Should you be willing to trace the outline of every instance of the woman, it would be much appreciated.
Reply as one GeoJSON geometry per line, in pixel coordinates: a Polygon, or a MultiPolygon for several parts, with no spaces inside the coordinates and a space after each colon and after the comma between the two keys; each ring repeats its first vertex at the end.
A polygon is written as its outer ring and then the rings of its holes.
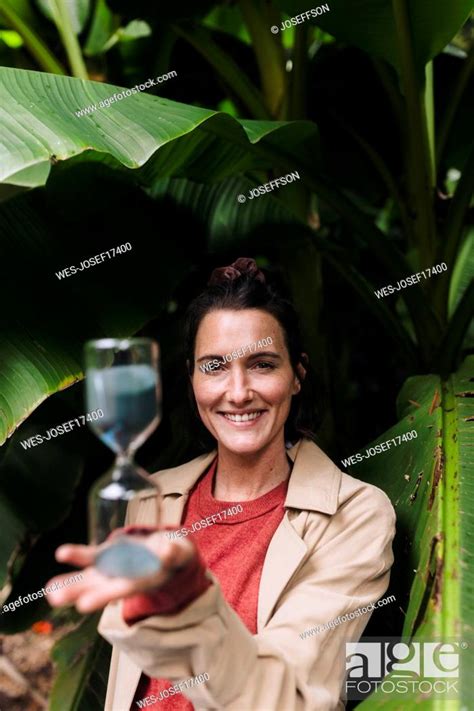
{"type": "Polygon", "coordinates": [[[114,647],[105,709],[117,711],[148,707],[159,709],[227,709],[237,711],[320,711],[343,708],[342,689],[345,671],[345,641],[357,641],[371,616],[357,610],[381,598],[388,586],[395,518],[390,502],[382,491],[341,472],[306,435],[303,400],[308,359],[302,349],[293,308],[269,287],[253,259],[239,259],[230,267],[214,270],[208,289],[195,299],[188,310],[186,326],[189,377],[199,418],[216,443],[217,449],[184,465],[152,475],[162,491],[163,530],[150,529],[154,500],[144,498],[131,514],[127,534],[141,538],[164,562],[159,574],[139,581],[104,577],[92,566],[96,550],[89,546],[65,545],[57,550],[57,560],[86,568],[82,581],[48,596],[53,605],[74,604],[81,613],[105,608],[98,630],[114,647]],[[327,625],[316,634],[302,634],[318,625],[327,625]],[[350,612],[346,622],[332,622],[350,612]]]}

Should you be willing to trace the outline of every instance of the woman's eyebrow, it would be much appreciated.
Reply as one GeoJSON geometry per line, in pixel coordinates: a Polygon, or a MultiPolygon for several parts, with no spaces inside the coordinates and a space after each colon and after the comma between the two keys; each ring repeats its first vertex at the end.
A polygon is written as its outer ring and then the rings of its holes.
{"type": "Polygon", "coordinates": [[[210,354],[212,355],[205,355],[196,360],[196,362],[199,362],[205,360],[209,360],[222,358],[222,355],[210,354]]]}
{"type": "Polygon", "coordinates": [[[247,356],[250,357],[272,357],[276,358],[281,359],[281,357],[278,353],[270,351],[262,351],[258,350],[253,352],[252,352],[247,356]]]}
{"type": "MultiPolygon", "coordinates": [[[[277,359],[281,359],[281,357],[278,353],[271,351],[265,351],[258,350],[246,353],[245,352],[242,356],[238,356],[237,359],[243,358],[264,357],[272,357],[277,359]]],[[[197,359],[196,362],[198,363],[202,361],[207,360],[219,359],[224,360],[224,356],[220,354],[206,354],[197,359]]],[[[242,348],[234,350],[236,352],[243,349],[242,348]]]]}

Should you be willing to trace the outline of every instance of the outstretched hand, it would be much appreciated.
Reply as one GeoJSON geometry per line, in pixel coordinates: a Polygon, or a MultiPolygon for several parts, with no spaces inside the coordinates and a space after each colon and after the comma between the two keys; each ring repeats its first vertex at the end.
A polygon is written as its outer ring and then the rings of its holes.
{"type": "Polygon", "coordinates": [[[70,573],[54,577],[47,584],[57,583],[58,589],[48,594],[48,600],[52,606],[75,605],[79,613],[89,613],[103,608],[110,602],[133,595],[139,592],[149,591],[159,588],[170,579],[176,570],[188,564],[196,555],[197,549],[190,539],[170,540],[164,532],[155,532],[149,535],[133,535],[132,541],[146,545],[160,560],[162,565],[158,572],[150,576],[132,579],[123,577],[107,577],[94,567],[95,556],[110,543],[104,543],[99,546],[67,544],[60,546],[56,551],[56,561],[83,568],[82,579],[68,587],[64,586],[65,581],[71,577],[70,573]]]}

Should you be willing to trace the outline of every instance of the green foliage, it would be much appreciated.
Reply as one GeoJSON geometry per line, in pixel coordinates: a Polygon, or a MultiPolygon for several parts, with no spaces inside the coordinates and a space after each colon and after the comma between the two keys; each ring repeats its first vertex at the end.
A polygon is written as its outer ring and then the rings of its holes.
{"type": "MultiPolygon", "coordinates": [[[[69,0],[65,5],[66,11],[68,12],[72,29],[75,34],[79,34],[83,29],[89,16],[91,3],[90,0],[69,0]]],[[[49,20],[54,21],[56,10],[56,0],[37,0],[38,7],[49,20]]]]}
{"type": "MultiPolygon", "coordinates": [[[[458,372],[445,380],[433,375],[412,377],[406,382],[399,395],[397,405],[400,421],[371,446],[412,430],[417,432],[418,438],[365,461],[354,469],[353,474],[377,485],[382,484],[396,508],[398,535],[397,547],[400,556],[405,550],[404,565],[398,565],[398,574],[403,577],[396,584],[402,595],[397,595],[398,603],[406,612],[402,634],[413,639],[455,639],[463,643],[460,678],[461,703],[468,708],[473,702],[470,674],[474,660],[474,601],[472,597],[473,573],[471,562],[474,528],[472,516],[468,515],[473,495],[474,395],[472,390],[474,359],[471,355],[458,372]],[[380,469],[390,474],[380,481],[380,469]]],[[[361,705],[360,709],[399,708],[400,698],[389,700],[386,694],[375,694],[361,705]]],[[[438,709],[440,701],[428,696],[423,702],[426,709],[438,709]]],[[[414,696],[403,703],[417,703],[414,696]]]]}
{"type": "Polygon", "coordinates": [[[84,618],[75,630],[57,643],[52,652],[52,660],[57,663],[58,670],[51,696],[49,706],[49,711],[102,711],[106,688],[111,649],[107,642],[95,634],[100,615],[95,614],[84,618]]]}
{"type": "MultiPolygon", "coordinates": [[[[413,62],[422,76],[425,65],[445,47],[468,17],[472,7],[470,0],[461,0],[452,3],[432,2],[424,0],[340,0],[336,3],[329,2],[330,12],[319,16],[316,21],[321,28],[338,39],[354,45],[387,61],[400,71],[402,60],[400,56],[401,39],[400,32],[403,28],[406,35],[405,39],[412,43],[413,62]]],[[[292,17],[308,10],[307,0],[276,0],[275,4],[292,17]]]]}
{"type": "MultiPolygon", "coordinates": [[[[470,12],[469,2],[362,0],[330,4],[330,12],[274,36],[269,27],[309,9],[303,0],[218,2],[130,3],[122,1],[0,0],[0,268],[5,304],[0,323],[0,510],[4,531],[0,552],[2,600],[39,587],[57,569],[50,552],[64,537],[85,538],[85,491],[105,469],[104,453],[85,430],[27,450],[21,442],[85,412],[80,395],[82,345],[87,338],[142,333],[159,339],[164,359],[165,420],[142,454],[149,469],[173,465],[196,454],[196,444],[184,421],[185,391],[181,362],[179,322],[185,308],[214,265],[252,254],[285,285],[299,312],[310,358],[328,395],[320,438],[332,453],[361,450],[375,435],[380,442],[414,428],[419,438],[364,462],[353,473],[387,490],[398,512],[401,550],[396,565],[397,598],[405,602],[404,634],[472,635],[472,590],[469,470],[473,467],[472,357],[462,361],[474,344],[474,251],[472,205],[474,185],[472,38],[467,30],[452,44],[467,51],[443,52],[470,12]],[[61,280],[54,273],[129,240],[133,252],[61,280]],[[445,260],[449,270],[385,298],[376,298],[374,291],[445,260]],[[178,76],[148,91],[99,108],[99,102],[126,88],[173,69],[178,76]],[[273,178],[297,170],[300,181],[242,204],[236,197],[273,178]],[[398,398],[398,425],[392,404],[405,381],[398,398]],[[98,108],[89,114],[76,114],[92,104],[98,108]]],[[[51,701],[51,709],[100,709],[103,704],[107,649],[93,635],[95,618],[89,618],[53,652],[59,670],[51,701]]],[[[22,629],[47,608],[40,604],[1,619],[5,632],[22,629]]],[[[375,696],[362,707],[391,704],[375,696]]]]}

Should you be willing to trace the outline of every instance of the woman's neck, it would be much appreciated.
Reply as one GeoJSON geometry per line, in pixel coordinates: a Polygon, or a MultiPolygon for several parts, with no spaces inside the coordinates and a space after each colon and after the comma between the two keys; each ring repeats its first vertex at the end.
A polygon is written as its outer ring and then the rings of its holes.
{"type": "Polygon", "coordinates": [[[270,444],[268,448],[254,455],[243,455],[234,453],[221,446],[218,447],[218,465],[215,480],[213,494],[214,498],[225,501],[240,501],[251,500],[263,495],[288,478],[291,469],[283,441],[279,441],[270,444]]]}

